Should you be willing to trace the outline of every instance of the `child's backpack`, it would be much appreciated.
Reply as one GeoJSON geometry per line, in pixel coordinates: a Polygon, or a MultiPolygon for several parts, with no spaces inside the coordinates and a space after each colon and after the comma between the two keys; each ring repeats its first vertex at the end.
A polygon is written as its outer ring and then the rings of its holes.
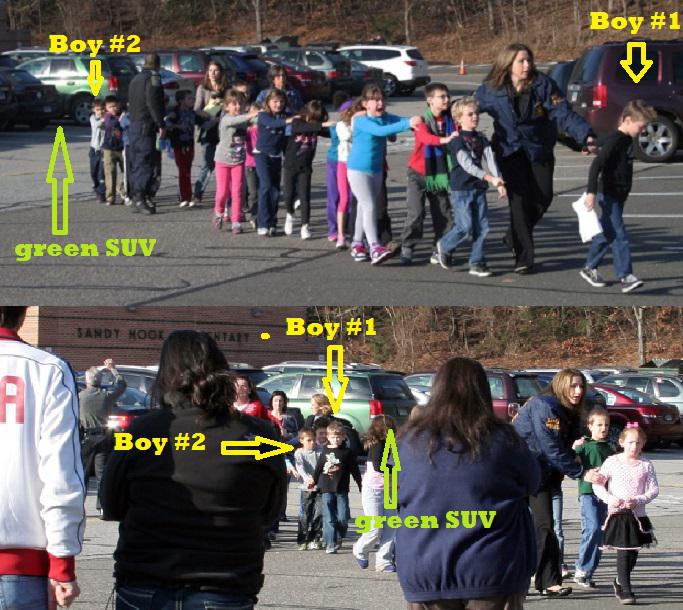
{"type": "Polygon", "coordinates": [[[117,118],[113,117],[107,117],[104,124],[105,128],[104,131],[103,148],[109,150],[122,151],[124,147],[123,138],[123,130],[117,118]]]}

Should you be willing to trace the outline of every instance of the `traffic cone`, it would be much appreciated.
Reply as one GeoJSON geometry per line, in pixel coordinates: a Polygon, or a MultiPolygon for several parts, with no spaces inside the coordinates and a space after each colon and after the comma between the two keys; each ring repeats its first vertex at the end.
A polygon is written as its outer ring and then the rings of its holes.
{"type": "Polygon", "coordinates": [[[461,61],[459,71],[459,75],[467,75],[467,70],[464,63],[464,58],[461,58],[461,61]]]}

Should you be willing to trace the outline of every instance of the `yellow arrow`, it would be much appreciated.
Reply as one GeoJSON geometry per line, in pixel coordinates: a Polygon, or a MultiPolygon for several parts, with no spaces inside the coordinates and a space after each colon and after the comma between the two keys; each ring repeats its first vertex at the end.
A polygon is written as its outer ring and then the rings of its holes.
{"type": "Polygon", "coordinates": [[[256,436],[253,441],[242,440],[236,441],[221,441],[221,455],[239,455],[254,456],[256,460],[260,460],[268,458],[284,453],[294,451],[294,446],[271,439],[259,436],[256,436]],[[265,452],[261,452],[259,448],[262,444],[274,446],[275,449],[265,452]],[[256,449],[232,449],[232,447],[253,447],[256,449]]]}
{"type": "Polygon", "coordinates": [[[101,60],[91,60],[89,68],[89,74],[87,78],[88,83],[94,96],[97,97],[104,81],[104,79],[101,73],[101,60]]]}
{"type": "Polygon", "coordinates": [[[340,409],[349,380],[349,378],[343,374],[343,346],[339,345],[328,345],[327,350],[327,374],[322,379],[326,394],[330,402],[333,413],[336,414],[340,409]],[[333,374],[334,357],[335,351],[338,355],[338,365],[336,377],[340,384],[339,393],[336,398],[332,382],[335,377],[333,374]]]}
{"type": "Polygon", "coordinates": [[[63,129],[60,125],[57,130],[49,163],[48,171],[46,177],[46,183],[52,185],[52,235],[68,235],[68,192],[69,184],[74,182],[73,174],[63,129]],[[62,224],[61,229],[59,226],[60,215],[59,202],[59,194],[58,185],[59,179],[54,176],[55,164],[60,151],[64,159],[66,178],[61,178],[62,184],[62,202],[63,202],[61,218],[62,224]]]}
{"type": "Polygon", "coordinates": [[[394,431],[387,428],[387,436],[379,470],[384,473],[384,507],[387,509],[397,509],[398,497],[397,473],[401,470],[401,466],[394,431]],[[390,459],[393,463],[392,467],[388,465],[390,459]]]}
{"type": "Polygon", "coordinates": [[[642,41],[643,42],[627,42],[627,58],[619,62],[630,78],[637,84],[643,77],[652,65],[653,65],[654,61],[646,58],[646,42],[642,41]],[[631,67],[633,64],[634,49],[640,48],[640,64],[643,66],[639,73],[635,74],[631,67]]]}

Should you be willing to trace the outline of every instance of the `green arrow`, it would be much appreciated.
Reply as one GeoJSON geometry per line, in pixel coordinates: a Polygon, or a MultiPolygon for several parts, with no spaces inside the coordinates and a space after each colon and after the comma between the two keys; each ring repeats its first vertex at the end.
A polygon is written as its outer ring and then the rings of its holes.
{"type": "Polygon", "coordinates": [[[397,509],[397,504],[398,500],[397,493],[398,489],[397,480],[397,474],[401,469],[397,446],[394,431],[388,428],[384,449],[380,466],[380,470],[384,473],[384,507],[387,509],[397,509]],[[390,458],[393,462],[393,466],[387,466],[390,458]]]}
{"type": "Polygon", "coordinates": [[[46,178],[46,183],[52,185],[52,235],[68,235],[68,190],[69,186],[74,180],[63,128],[58,126],[53,146],[46,178]],[[55,178],[54,173],[55,165],[60,151],[63,156],[66,175],[66,178],[55,178]],[[61,212],[61,229],[59,226],[60,215],[58,183],[61,179],[62,184],[62,200],[63,204],[61,212]]]}

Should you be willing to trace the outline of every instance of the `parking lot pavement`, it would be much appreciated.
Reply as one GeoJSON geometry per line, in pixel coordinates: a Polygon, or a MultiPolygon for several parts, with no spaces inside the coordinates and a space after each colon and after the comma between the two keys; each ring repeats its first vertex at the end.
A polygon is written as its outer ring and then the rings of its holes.
{"type": "MultiPolygon", "coordinates": [[[[265,558],[265,582],[257,607],[280,610],[397,610],[405,607],[396,575],[359,570],[349,550],[353,541],[345,541],[339,555],[327,555],[321,551],[299,552],[296,547],[296,522],[281,523],[282,532],[265,558]]],[[[683,531],[680,526],[683,515],[683,449],[666,449],[647,454],[656,467],[661,494],[648,508],[659,542],[657,548],[641,552],[633,576],[633,586],[638,595],[639,604],[663,610],[678,610],[683,599],[683,531]]],[[[84,550],[77,560],[77,571],[82,593],[74,608],[104,608],[112,592],[113,553],[117,539],[117,524],[98,520],[94,508],[94,497],[91,492],[87,502],[88,518],[84,550]]],[[[614,554],[605,554],[596,575],[597,591],[575,590],[568,598],[550,600],[530,594],[526,603],[531,608],[598,610],[620,607],[613,596],[610,584],[616,573],[614,554]]],[[[571,565],[577,554],[580,529],[576,482],[565,480],[564,485],[564,526],[566,562],[571,565]]],[[[297,513],[298,489],[293,484],[289,490],[287,514],[294,517],[297,513]]],[[[353,490],[350,497],[352,517],[362,514],[359,493],[353,490]]]]}
{"type": "MultiPolygon", "coordinates": [[[[430,222],[427,218],[425,239],[414,255],[415,265],[405,268],[392,259],[380,267],[353,263],[347,253],[338,253],[326,239],[324,165],[328,143],[322,138],[314,168],[311,229],[314,239],[302,241],[295,235],[264,240],[250,230],[236,237],[210,230],[212,188],[202,209],[180,209],[177,205],[177,171],[174,162],[164,157],[163,180],[158,200],[159,214],[142,218],[123,206],[106,207],[94,203],[90,191],[87,155],[89,131],[64,124],[76,181],[70,188],[69,237],[53,237],[50,232],[50,187],[44,182],[55,128],[54,124],[43,132],[16,131],[3,134],[0,144],[0,271],[4,296],[9,300],[79,305],[102,304],[133,306],[147,304],[272,305],[277,294],[292,305],[316,304],[321,300],[342,305],[389,304],[478,305],[683,305],[681,265],[683,222],[683,162],[650,165],[636,162],[634,188],[626,206],[625,217],[632,248],[635,273],[646,282],[642,290],[623,296],[616,285],[609,255],[602,272],[612,284],[603,290],[590,287],[578,274],[588,249],[578,239],[577,222],[569,204],[583,192],[591,159],[560,145],[556,148],[555,199],[536,231],[538,273],[523,277],[512,273],[513,261],[500,241],[508,223],[507,203],[489,195],[491,229],[486,246],[488,264],[494,272],[490,278],[475,278],[467,273],[468,246],[456,253],[455,267],[448,272],[428,262],[432,251],[430,222]],[[16,243],[59,243],[96,243],[102,254],[97,258],[41,257],[17,263],[16,243]],[[104,257],[104,244],[108,238],[144,238],[156,240],[151,257],[104,257]]],[[[389,201],[394,237],[399,238],[405,215],[405,166],[414,141],[410,134],[401,134],[396,143],[389,145],[389,201]]],[[[434,68],[432,78],[445,81],[456,96],[472,93],[487,69],[474,67],[467,76],[457,76],[455,67],[434,68]]],[[[424,104],[421,89],[411,97],[390,98],[389,111],[406,116],[421,112],[424,104]]],[[[480,128],[491,134],[491,120],[484,114],[480,128]]]]}

